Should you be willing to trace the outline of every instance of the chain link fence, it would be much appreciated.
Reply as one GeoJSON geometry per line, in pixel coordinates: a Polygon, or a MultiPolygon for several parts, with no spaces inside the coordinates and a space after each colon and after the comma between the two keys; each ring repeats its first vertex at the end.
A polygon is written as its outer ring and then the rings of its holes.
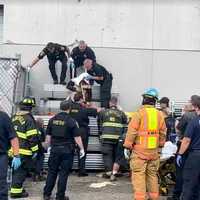
{"type": "Polygon", "coordinates": [[[20,57],[12,58],[6,58],[0,57],[0,75],[1,73],[0,80],[0,109],[6,112],[10,115],[15,111],[15,104],[24,94],[25,76],[25,72],[21,66],[21,62],[20,57]]]}

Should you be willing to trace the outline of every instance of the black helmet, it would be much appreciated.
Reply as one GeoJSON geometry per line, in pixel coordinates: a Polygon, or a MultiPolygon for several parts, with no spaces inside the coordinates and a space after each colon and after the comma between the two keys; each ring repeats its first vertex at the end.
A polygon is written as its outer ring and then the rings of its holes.
{"type": "Polygon", "coordinates": [[[34,97],[25,97],[22,99],[23,100],[19,102],[19,105],[24,106],[35,107],[36,105],[36,101],[34,97]]]}
{"type": "Polygon", "coordinates": [[[71,106],[72,102],[71,100],[65,100],[61,102],[60,105],[60,109],[64,111],[69,110],[71,106]]]}

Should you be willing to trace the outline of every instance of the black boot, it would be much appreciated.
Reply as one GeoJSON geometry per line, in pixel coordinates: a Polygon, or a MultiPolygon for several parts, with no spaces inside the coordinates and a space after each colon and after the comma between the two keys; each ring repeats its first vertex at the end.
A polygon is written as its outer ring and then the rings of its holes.
{"type": "Polygon", "coordinates": [[[12,199],[25,198],[27,198],[29,195],[24,189],[23,192],[19,194],[12,194],[11,192],[10,196],[12,199]]]}

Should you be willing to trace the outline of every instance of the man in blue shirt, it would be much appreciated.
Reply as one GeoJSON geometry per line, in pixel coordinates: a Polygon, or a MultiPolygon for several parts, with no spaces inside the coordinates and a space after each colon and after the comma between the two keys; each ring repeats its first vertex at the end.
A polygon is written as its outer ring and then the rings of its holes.
{"type": "Polygon", "coordinates": [[[18,140],[16,136],[16,133],[12,125],[12,123],[8,115],[4,112],[0,111],[0,168],[1,166],[0,173],[0,200],[8,200],[8,190],[6,178],[7,178],[8,162],[8,157],[7,153],[9,148],[10,148],[10,144],[11,144],[14,157],[13,158],[12,162],[12,166],[14,170],[18,169],[18,168],[21,164],[21,160],[19,156],[19,144],[18,140]]]}
{"type": "Polygon", "coordinates": [[[181,145],[176,161],[178,166],[181,166],[183,161],[182,159],[183,155],[186,151],[188,151],[188,155],[184,165],[183,176],[183,190],[182,199],[185,200],[196,200],[200,199],[200,147],[200,97],[198,97],[195,102],[194,106],[197,113],[196,117],[190,121],[186,129],[181,145]]]}

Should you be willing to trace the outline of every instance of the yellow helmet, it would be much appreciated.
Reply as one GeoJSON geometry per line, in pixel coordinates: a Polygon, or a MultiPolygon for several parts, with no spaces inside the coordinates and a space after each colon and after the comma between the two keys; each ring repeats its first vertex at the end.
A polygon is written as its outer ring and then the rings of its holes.
{"type": "Polygon", "coordinates": [[[36,101],[34,97],[24,97],[20,103],[19,104],[19,105],[31,107],[35,107],[36,105],[36,101]]]}

